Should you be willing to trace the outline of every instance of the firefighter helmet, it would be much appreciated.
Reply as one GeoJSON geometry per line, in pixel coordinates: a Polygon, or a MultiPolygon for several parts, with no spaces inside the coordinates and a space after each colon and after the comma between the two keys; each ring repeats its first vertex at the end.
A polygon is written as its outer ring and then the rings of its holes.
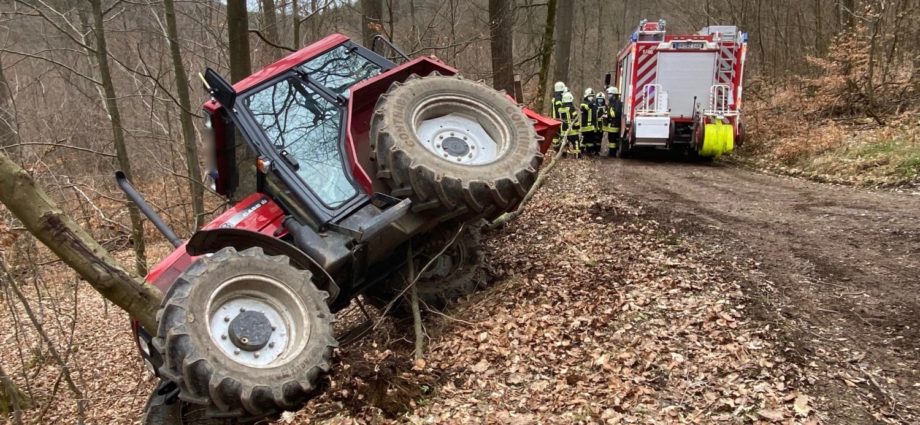
{"type": "Polygon", "coordinates": [[[593,89],[589,87],[590,88],[586,88],[584,92],[584,97],[594,96],[594,92],[593,89]]]}
{"type": "Polygon", "coordinates": [[[567,90],[567,89],[566,85],[561,81],[559,81],[554,84],[554,91],[559,92],[563,92],[567,90]]]}
{"type": "Polygon", "coordinates": [[[562,102],[567,103],[575,102],[574,101],[574,97],[571,92],[570,92],[566,90],[562,95],[562,102]]]}
{"type": "Polygon", "coordinates": [[[611,95],[618,95],[620,94],[619,91],[616,87],[611,86],[606,89],[606,92],[611,95]]]}
{"type": "Polygon", "coordinates": [[[601,92],[600,92],[595,95],[596,99],[600,101],[605,101],[606,99],[605,95],[601,92]]]}

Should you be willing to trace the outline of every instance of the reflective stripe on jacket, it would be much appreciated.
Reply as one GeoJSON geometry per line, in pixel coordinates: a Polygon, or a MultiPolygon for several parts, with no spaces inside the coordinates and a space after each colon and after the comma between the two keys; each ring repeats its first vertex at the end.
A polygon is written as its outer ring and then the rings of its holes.
{"type": "Polygon", "coordinates": [[[562,128],[560,133],[560,137],[563,136],[576,134],[578,128],[578,124],[577,120],[578,116],[578,112],[571,103],[567,104],[561,104],[558,110],[559,117],[558,120],[562,122],[562,128]]]}
{"type": "Polygon", "coordinates": [[[581,127],[580,129],[581,133],[587,133],[594,132],[596,128],[597,124],[597,118],[594,112],[594,105],[587,103],[581,103],[581,127]]]}

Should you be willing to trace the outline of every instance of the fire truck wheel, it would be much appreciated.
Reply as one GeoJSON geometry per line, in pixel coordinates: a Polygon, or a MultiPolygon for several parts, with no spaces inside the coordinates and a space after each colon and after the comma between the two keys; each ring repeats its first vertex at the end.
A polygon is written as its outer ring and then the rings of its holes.
{"type": "MultiPolygon", "coordinates": [[[[420,270],[430,262],[429,266],[419,278],[416,285],[420,301],[430,309],[440,310],[456,299],[474,292],[486,284],[486,273],[482,266],[483,255],[480,244],[480,232],[478,227],[468,225],[450,246],[444,249],[446,244],[454,238],[455,231],[436,230],[421,246],[414,259],[414,266],[420,270]],[[443,249],[443,255],[436,256],[443,249]]],[[[398,299],[406,285],[403,273],[397,273],[389,283],[382,283],[371,288],[364,294],[369,303],[380,309],[389,308],[388,313],[398,317],[408,317],[411,313],[411,307],[407,301],[409,297],[408,292],[398,299]]]]}
{"type": "Polygon", "coordinates": [[[152,343],[166,361],[159,371],[161,378],[178,384],[180,400],[203,407],[224,417],[261,417],[299,408],[316,388],[319,380],[331,367],[330,354],[337,344],[332,334],[332,315],[326,303],[327,294],[314,286],[310,271],[295,269],[284,256],[267,256],[257,247],[238,252],[232,248],[225,248],[209,256],[202,256],[185,271],[170,288],[158,313],[158,332],[152,343]]]}
{"type": "Polygon", "coordinates": [[[450,77],[435,75],[394,83],[387,93],[379,98],[371,125],[372,155],[377,162],[377,177],[386,181],[394,197],[412,197],[414,212],[431,211],[438,215],[470,221],[480,218],[493,219],[517,206],[535,181],[543,157],[539,150],[540,137],[522,110],[505,95],[484,85],[455,76],[450,77]]]}

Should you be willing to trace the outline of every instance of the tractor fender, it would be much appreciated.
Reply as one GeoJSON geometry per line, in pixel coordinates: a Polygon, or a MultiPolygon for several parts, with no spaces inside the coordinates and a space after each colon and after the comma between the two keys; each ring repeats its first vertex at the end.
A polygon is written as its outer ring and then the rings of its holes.
{"type": "Polygon", "coordinates": [[[238,251],[254,247],[260,247],[266,255],[272,256],[283,255],[289,258],[292,266],[310,271],[314,274],[318,288],[327,291],[330,296],[328,302],[332,303],[340,293],[340,288],[331,278],[319,262],[297,247],[281,239],[257,232],[235,228],[221,228],[209,230],[201,230],[195,233],[187,242],[185,248],[187,253],[193,256],[198,256],[216,252],[226,247],[232,247],[238,251]]]}

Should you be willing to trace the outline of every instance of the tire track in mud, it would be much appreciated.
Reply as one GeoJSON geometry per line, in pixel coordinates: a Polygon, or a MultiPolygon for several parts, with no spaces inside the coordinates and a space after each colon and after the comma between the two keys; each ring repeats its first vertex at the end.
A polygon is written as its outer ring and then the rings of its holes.
{"type": "Polygon", "coordinates": [[[622,161],[603,160],[597,165],[610,190],[649,209],[664,223],[668,223],[711,244],[722,244],[738,255],[754,258],[761,266],[758,274],[743,277],[743,289],[760,307],[753,317],[781,330],[777,337],[785,346],[785,353],[802,367],[831,423],[917,423],[920,419],[920,207],[920,194],[879,191],[829,185],[759,173],[729,165],[687,163],[648,158],[622,161]]]}

